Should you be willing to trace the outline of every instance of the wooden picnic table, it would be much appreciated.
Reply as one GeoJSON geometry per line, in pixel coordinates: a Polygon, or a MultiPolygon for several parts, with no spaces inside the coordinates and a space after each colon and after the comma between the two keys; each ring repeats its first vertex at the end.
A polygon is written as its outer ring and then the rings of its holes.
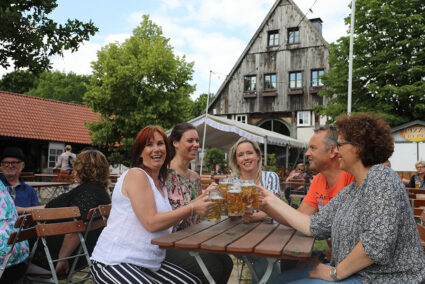
{"type": "Polygon", "coordinates": [[[58,174],[39,173],[38,174],[34,174],[35,179],[38,181],[53,181],[54,178],[59,176],[58,175],[58,174]]]}
{"type": "Polygon", "coordinates": [[[56,197],[67,190],[70,184],[69,182],[34,182],[30,181],[25,183],[31,186],[36,190],[38,198],[41,204],[45,204],[46,203],[50,200],[56,197]]]}
{"type": "Polygon", "coordinates": [[[264,222],[259,222],[246,224],[242,222],[242,218],[225,218],[221,222],[217,223],[210,221],[205,221],[182,230],[168,235],[153,239],[151,243],[159,246],[164,249],[170,249],[185,250],[195,257],[204,274],[211,284],[215,282],[199,256],[199,253],[222,253],[242,256],[250,270],[254,278],[259,279],[247,258],[248,256],[261,257],[267,258],[268,264],[267,270],[257,283],[266,283],[271,274],[274,263],[280,259],[304,259],[310,257],[312,252],[314,242],[314,238],[306,236],[289,227],[275,223],[271,224],[264,222]]]}

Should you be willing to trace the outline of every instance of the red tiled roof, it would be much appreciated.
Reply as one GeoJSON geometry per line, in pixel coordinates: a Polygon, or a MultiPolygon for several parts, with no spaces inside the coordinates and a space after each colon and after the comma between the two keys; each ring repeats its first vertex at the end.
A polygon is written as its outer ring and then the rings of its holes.
{"type": "Polygon", "coordinates": [[[98,115],[85,106],[30,96],[8,92],[0,91],[0,136],[14,137],[73,143],[90,144],[90,139],[89,130],[84,126],[84,122],[94,121],[98,120],[98,115]]]}

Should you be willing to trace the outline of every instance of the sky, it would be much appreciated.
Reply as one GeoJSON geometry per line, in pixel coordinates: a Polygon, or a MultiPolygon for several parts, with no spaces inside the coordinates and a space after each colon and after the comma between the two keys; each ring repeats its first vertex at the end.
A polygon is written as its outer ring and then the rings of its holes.
{"type": "MultiPolygon", "coordinates": [[[[165,37],[170,38],[170,44],[174,49],[175,54],[181,56],[185,55],[187,61],[195,63],[192,84],[196,84],[196,91],[192,96],[193,100],[200,94],[208,92],[210,74],[211,70],[211,81],[210,92],[215,94],[275,2],[275,0],[120,0],[57,0],[58,6],[49,16],[59,23],[65,23],[67,19],[78,19],[85,22],[92,20],[99,30],[88,42],[84,42],[76,53],[65,51],[63,57],[55,56],[51,58],[53,69],[63,72],[73,72],[79,74],[91,74],[91,63],[97,59],[96,52],[104,45],[114,42],[122,42],[131,36],[132,30],[140,24],[143,15],[148,14],[154,23],[161,26],[165,37]]],[[[295,4],[306,14],[307,19],[320,17],[323,22],[322,32],[325,39],[330,43],[347,34],[348,27],[344,25],[344,18],[349,16],[350,10],[348,6],[351,0],[294,0],[295,4]]],[[[5,70],[0,68],[0,77],[14,69],[5,70]]]]}

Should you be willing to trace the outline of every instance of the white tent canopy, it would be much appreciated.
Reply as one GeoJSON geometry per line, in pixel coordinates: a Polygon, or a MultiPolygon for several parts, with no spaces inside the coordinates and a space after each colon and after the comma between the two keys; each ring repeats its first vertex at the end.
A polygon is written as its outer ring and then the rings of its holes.
{"type": "MultiPolygon", "coordinates": [[[[307,143],[298,140],[290,137],[255,126],[228,119],[223,117],[208,115],[207,123],[205,147],[208,148],[212,147],[221,149],[226,151],[241,137],[247,138],[262,144],[276,145],[281,146],[290,146],[300,148],[307,148],[307,143]]],[[[197,129],[199,137],[203,137],[205,117],[205,114],[189,121],[188,122],[194,125],[197,129]]]]}

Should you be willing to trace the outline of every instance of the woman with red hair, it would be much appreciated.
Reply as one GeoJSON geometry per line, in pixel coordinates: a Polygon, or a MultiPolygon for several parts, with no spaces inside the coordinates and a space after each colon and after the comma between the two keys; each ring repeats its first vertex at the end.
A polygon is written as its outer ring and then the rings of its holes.
{"type": "Polygon", "coordinates": [[[171,233],[173,225],[186,218],[195,214],[202,216],[207,215],[211,209],[212,203],[208,196],[203,196],[175,210],[171,209],[165,184],[167,178],[171,152],[170,143],[162,128],[158,126],[148,126],[139,132],[133,145],[132,168],[123,174],[116,183],[112,198],[112,207],[107,226],[100,236],[92,255],[93,262],[91,272],[96,283],[163,283],[167,282],[180,283],[201,283],[198,278],[179,267],[164,260],[166,251],[151,243],[151,239],[171,233]]]}

